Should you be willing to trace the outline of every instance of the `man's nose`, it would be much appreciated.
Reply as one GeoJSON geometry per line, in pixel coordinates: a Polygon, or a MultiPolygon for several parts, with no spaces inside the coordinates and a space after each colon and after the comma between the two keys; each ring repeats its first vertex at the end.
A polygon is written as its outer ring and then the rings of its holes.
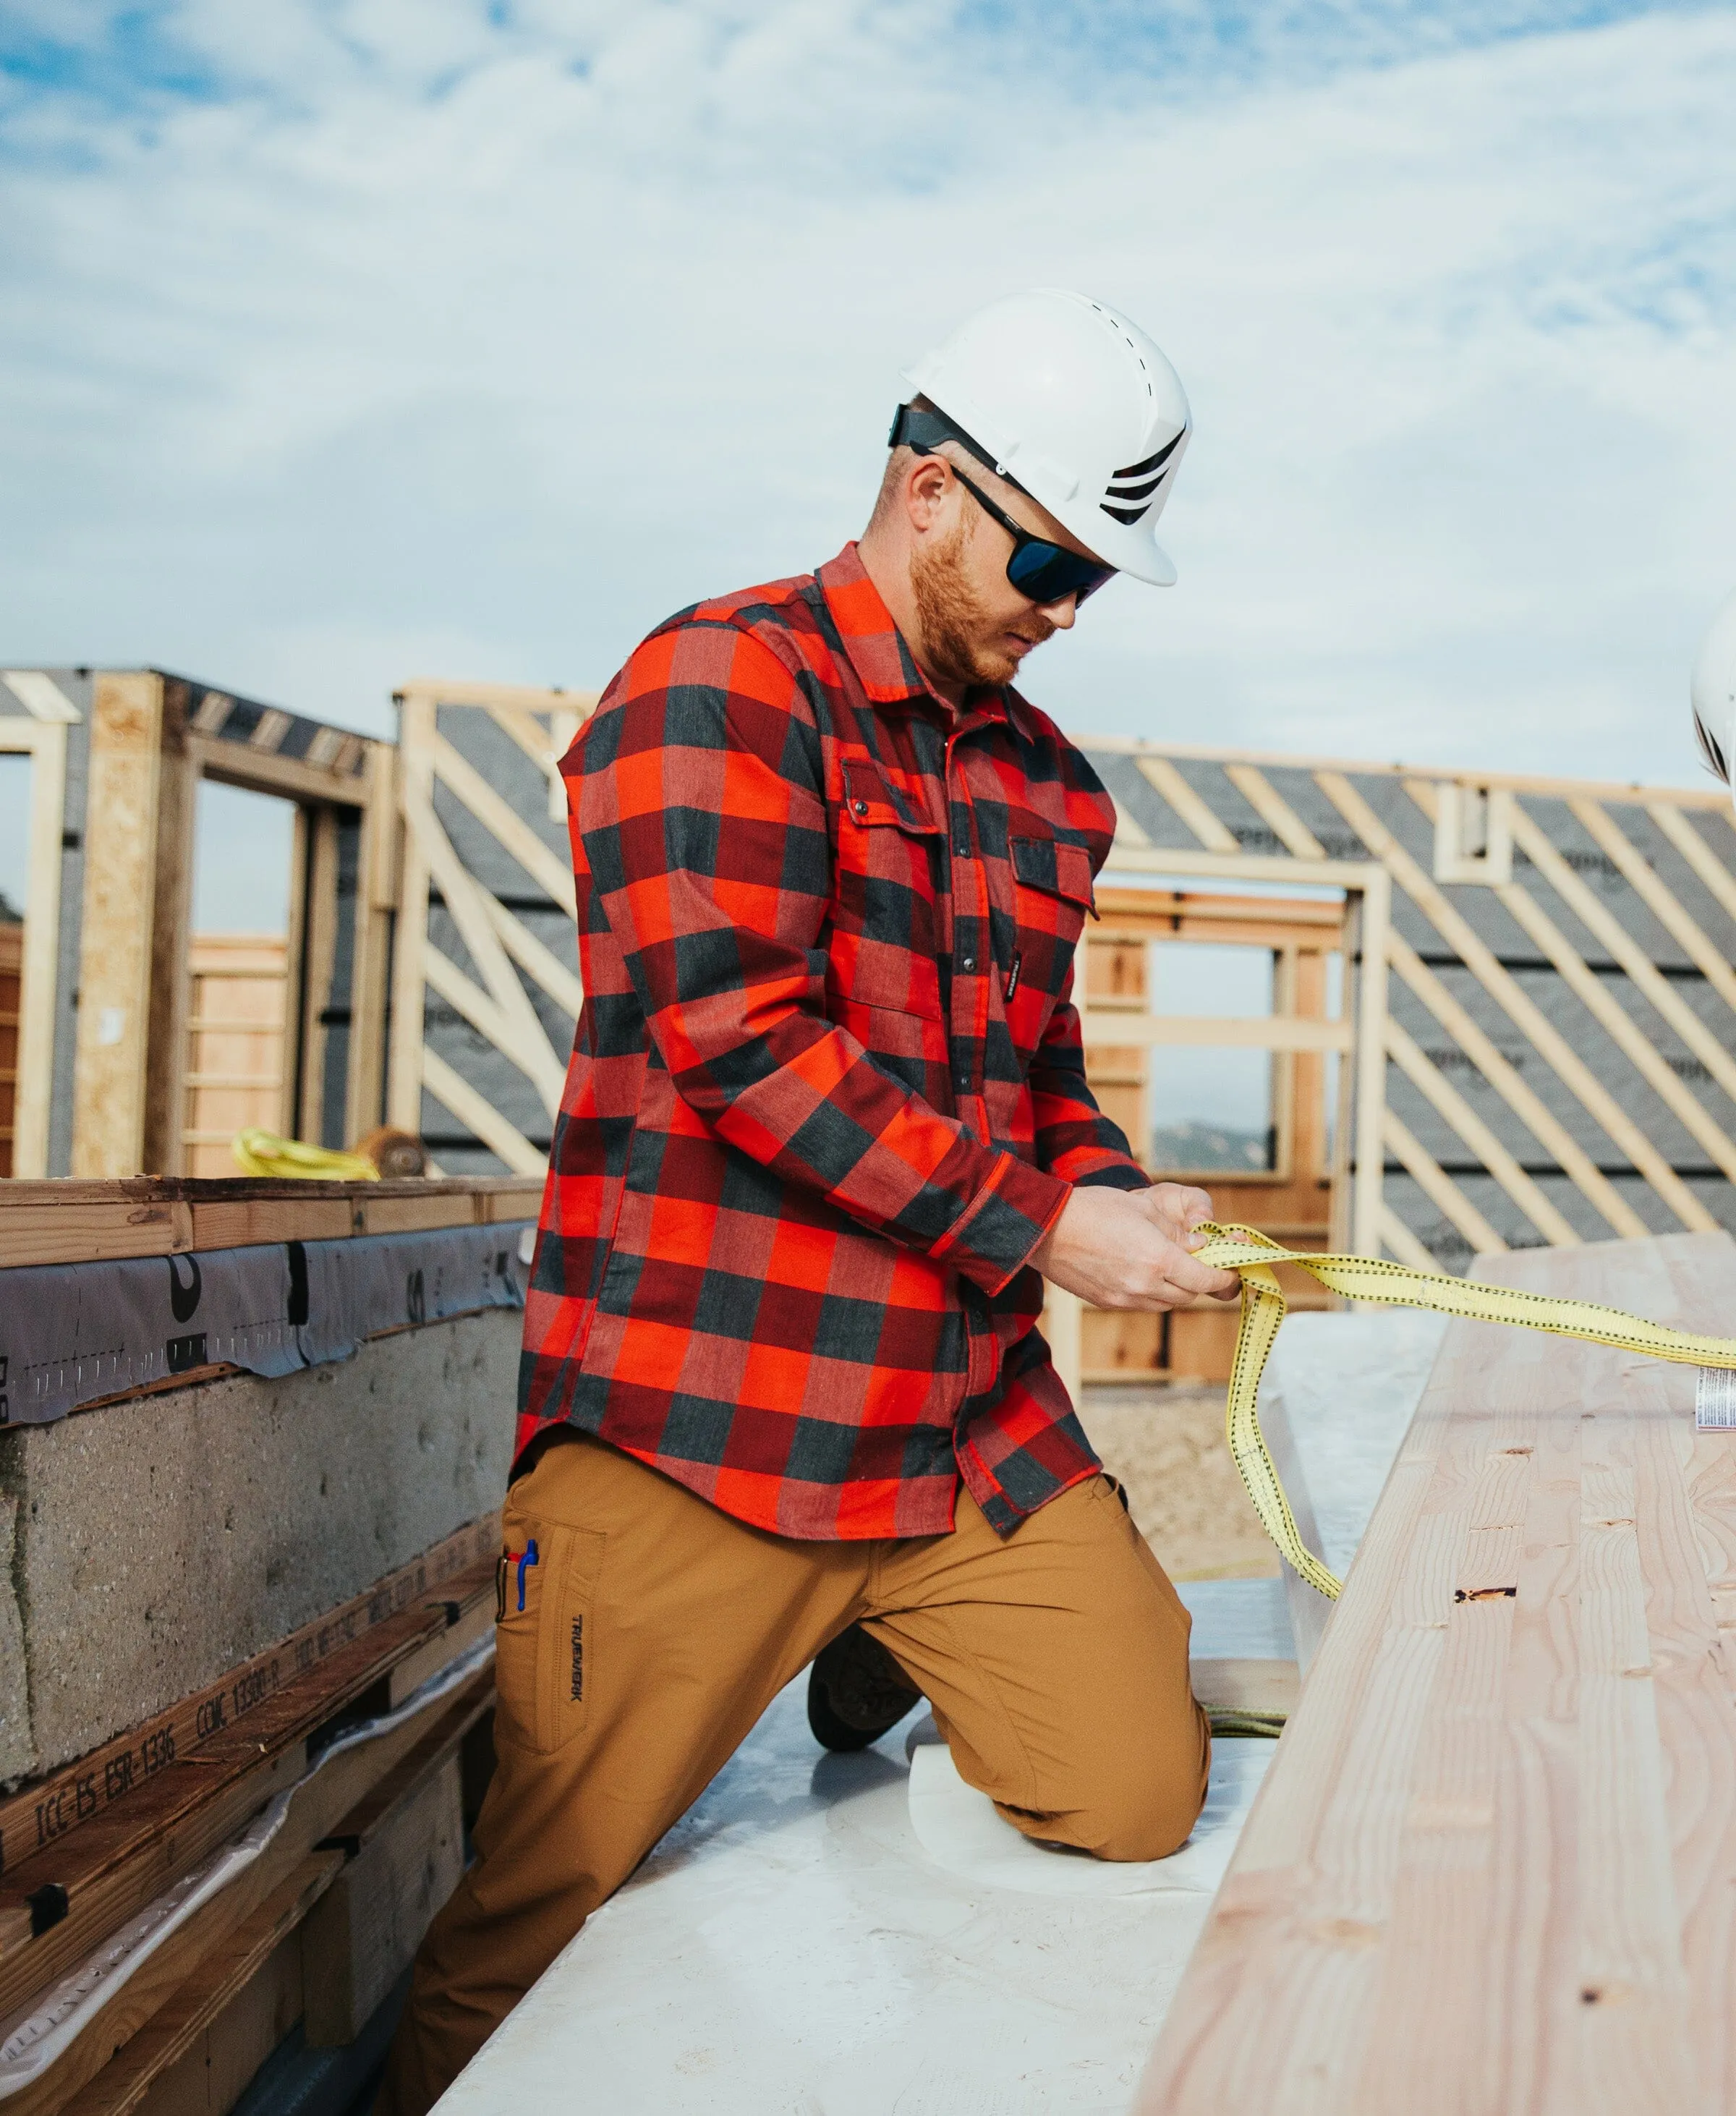
{"type": "Polygon", "coordinates": [[[1038,605],[1039,612],[1045,620],[1058,629],[1064,630],[1072,628],[1076,620],[1077,605],[1077,594],[1070,593],[1065,596],[1054,601],[1038,605]]]}

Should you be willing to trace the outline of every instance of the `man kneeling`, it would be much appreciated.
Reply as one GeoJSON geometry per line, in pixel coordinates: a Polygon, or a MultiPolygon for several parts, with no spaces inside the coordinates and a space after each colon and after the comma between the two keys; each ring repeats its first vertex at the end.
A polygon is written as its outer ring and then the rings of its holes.
{"type": "Polygon", "coordinates": [[[1114,828],[1114,807],[1083,757],[1009,685],[1022,661],[1117,571],[1165,585],[1174,571],[1150,536],[1188,436],[1187,401],[1163,354],[1128,320],[1082,297],[1045,291],[994,303],[913,370],[868,530],[816,573],[697,605],[637,648],[566,758],[585,1000],[556,1134],[529,1299],[519,1450],[505,1510],[495,1774],[475,1831],[478,1858],[424,1943],[380,2106],[420,2116],[586,1920],[701,1792],[780,1689],[811,1663],[814,1725],[838,1746],[871,1738],[925,1695],[961,1773],[1022,1832],[1116,1861],[1163,1856],[1186,1840],[1205,1797],[1210,1736],[1188,1685],[1187,1612],[1104,1476],[1037,1329],[1044,1276],[1100,1307],[1162,1309],[1238,1287],[1191,1255],[1205,1194],[1149,1180],[1087,1088],[1073,988],[1076,948],[1114,828]]]}

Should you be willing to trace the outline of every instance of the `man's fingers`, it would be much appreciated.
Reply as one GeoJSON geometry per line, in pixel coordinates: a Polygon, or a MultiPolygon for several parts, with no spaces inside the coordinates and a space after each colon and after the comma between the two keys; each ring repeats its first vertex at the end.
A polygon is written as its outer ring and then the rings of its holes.
{"type": "Polygon", "coordinates": [[[1184,1250],[1165,1267],[1164,1276],[1173,1284],[1183,1288],[1189,1298],[1196,1294],[1223,1299],[1238,1289],[1239,1282],[1237,1273],[1201,1264],[1184,1250]]]}

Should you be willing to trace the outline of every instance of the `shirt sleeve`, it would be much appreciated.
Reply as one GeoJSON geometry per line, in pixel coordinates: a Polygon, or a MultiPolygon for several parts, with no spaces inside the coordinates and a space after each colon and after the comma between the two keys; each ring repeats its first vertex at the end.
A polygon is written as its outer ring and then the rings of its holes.
{"type": "Polygon", "coordinates": [[[1115,1188],[1132,1192],[1150,1187],[1151,1179],[1133,1157],[1123,1132],[1100,1111],[1086,1081],[1080,1019],[1071,999],[1074,973],[1071,971],[1033,1060],[1028,1078],[1034,1107],[1036,1148],[1039,1165],[1072,1185],[1115,1188]]]}
{"type": "Polygon", "coordinates": [[[824,927],[832,896],[832,862],[820,739],[793,673],[765,645],[734,625],[688,621],[655,635],[638,650],[572,755],[573,831],[603,913],[621,949],[655,1051],[684,1100],[724,1139],[784,1180],[811,1191],[866,1227],[948,1264],[992,1295],[1022,1267],[1066,1202],[1067,1182],[978,1138],[892,1076],[825,1011],[824,927]]]}

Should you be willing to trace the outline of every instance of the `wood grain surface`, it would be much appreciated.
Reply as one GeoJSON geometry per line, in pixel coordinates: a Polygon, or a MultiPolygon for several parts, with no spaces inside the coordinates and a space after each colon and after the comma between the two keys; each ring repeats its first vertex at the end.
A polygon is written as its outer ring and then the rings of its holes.
{"type": "MultiPolygon", "coordinates": [[[[1138,2107],[1150,2116],[1258,2107],[1267,2116],[1554,2116],[1736,2110],[1736,1434],[1696,1432],[1693,1371],[1517,1328],[1454,1322],[1149,2067],[1138,2107]]],[[[1726,1235],[1690,1234],[1483,1258],[1474,1276],[1536,1291],[1592,1300],[1697,1332],[1736,1335],[1736,1246],[1726,1235]]]]}

